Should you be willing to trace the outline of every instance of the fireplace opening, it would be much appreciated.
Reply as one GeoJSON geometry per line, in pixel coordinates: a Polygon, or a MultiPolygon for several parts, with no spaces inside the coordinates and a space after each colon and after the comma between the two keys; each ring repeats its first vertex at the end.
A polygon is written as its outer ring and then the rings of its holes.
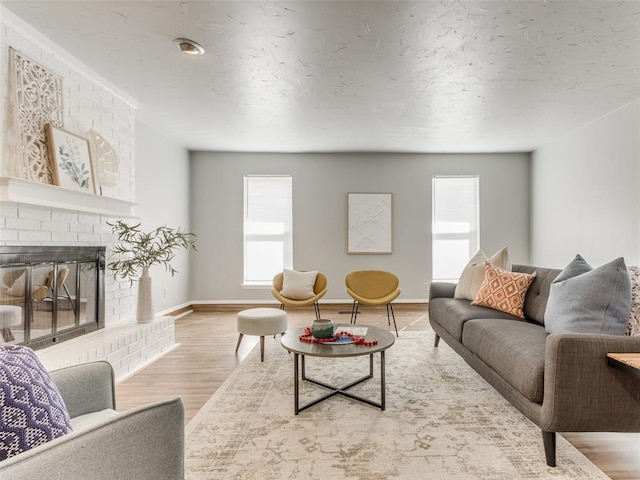
{"type": "Polygon", "coordinates": [[[104,327],[105,247],[71,246],[0,246],[0,342],[24,345],[37,349],[53,345],[104,327]]]}

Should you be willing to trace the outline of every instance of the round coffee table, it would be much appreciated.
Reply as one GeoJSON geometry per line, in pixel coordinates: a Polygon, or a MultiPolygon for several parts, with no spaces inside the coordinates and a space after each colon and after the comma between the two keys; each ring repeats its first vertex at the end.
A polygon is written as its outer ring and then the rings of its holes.
{"type": "Polygon", "coordinates": [[[294,355],[294,410],[296,415],[300,412],[323,401],[336,395],[341,395],[385,410],[385,351],[395,343],[395,338],[393,334],[380,328],[366,325],[335,325],[335,331],[366,328],[366,341],[376,339],[378,343],[372,346],[357,345],[353,344],[342,345],[311,343],[301,341],[299,337],[305,332],[304,328],[289,330],[281,339],[282,346],[294,355]],[[307,377],[305,373],[305,356],[324,358],[339,358],[354,357],[370,355],[370,365],[369,374],[341,387],[337,387],[318,380],[307,377]],[[351,393],[347,390],[373,377],[373,358],[375,353],[380,353],[380,376],[381,396],[380,403],[351,393]],[[300,407],[299,401],[299,379],[310,382],[328,389],[331,392],[300,407]]]}

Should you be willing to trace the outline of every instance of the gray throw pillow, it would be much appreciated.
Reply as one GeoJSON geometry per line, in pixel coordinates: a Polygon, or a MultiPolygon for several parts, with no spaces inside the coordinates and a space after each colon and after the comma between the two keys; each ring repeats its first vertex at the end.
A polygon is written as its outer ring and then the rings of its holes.
{"type": "Polygon", "coordinates": [[[578,254],[573,261],[565,268],[551,284],[544,320],[546,333],[559,333],[563,332],[623,335],[627,326],[631,304],[631,288],[629,275],[623,258],[619,258],[594,269],[578,254]]]}

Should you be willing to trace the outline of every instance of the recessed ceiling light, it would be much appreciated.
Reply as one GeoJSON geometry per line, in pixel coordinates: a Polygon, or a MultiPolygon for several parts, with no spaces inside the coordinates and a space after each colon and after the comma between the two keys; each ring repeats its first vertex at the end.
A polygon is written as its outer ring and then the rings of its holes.
{"type": "Polygon", "coordinates": [[[204,48],[196,42],[192,40],[184,38],[176,38],[173,42],[178,44],[182,52],[186,54],[193,55],[203,55],[205,52],[204,48]]]}

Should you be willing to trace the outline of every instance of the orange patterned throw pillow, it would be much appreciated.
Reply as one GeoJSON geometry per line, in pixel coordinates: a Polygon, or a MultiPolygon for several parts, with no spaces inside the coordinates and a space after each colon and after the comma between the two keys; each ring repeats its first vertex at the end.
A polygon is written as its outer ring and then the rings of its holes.
{"type": "Polygon", "coordinates": [[[505,312],[524,319],[523,307],[526,294],[528,289],[536,274],[528,274],[508,271],[485,262],[485,278],[472,304],[486,307],[505,312]]]}

